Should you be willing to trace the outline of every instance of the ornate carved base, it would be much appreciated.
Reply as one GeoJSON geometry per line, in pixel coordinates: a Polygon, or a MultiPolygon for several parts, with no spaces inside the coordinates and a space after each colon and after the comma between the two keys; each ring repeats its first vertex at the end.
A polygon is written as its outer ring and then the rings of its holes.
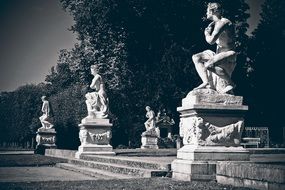
{"type": "Polygon", "coordinates": [[[173,178],[181,180],[211,180],[215,179],[216,171],[216,161],[231,160],[245,161],[249,160],[249,154],[247,150],[240,146],[241,135],[244,125],[244,121],[243,117],[248,108],[247,106],[242,105],[242,97],[227,95],[216,94],[208,89],[202,89],[197,92],[189,93],[187,97],[182,100],[182,106],[177,109],[181,114],[180,123],[180,134],[183,138],[184,147],[178,150],[177,155],[177,159],[172,162],[173,178]]]}
{"type": "Polygon", "coordinates": [[[47,147],[52,148],[56,148],[56,143],[55,145],[56,139],[56,132],[54,128],[49,129],[43,128],[39,128],[37,132],[36,141],[37,143],[37,147],[41,145],[47,147]]]}
{"type": "Polygon", "coordinates": [[[79,137],[81,142],[81,144],[79,147],[75,157],[79,159],[81,155],[115,155],[115,151],[114,153],[112,147],[109,143],[112,136],[111,129],[112,125],[109,121],[109,119],[98,119],[86,118],[84,119],[83,119],[81,124],[79,124],[80,129],[79,133],[79,137]]]}
{"type": "Polygon", "coordinates": [[[142,141],[141,149],[156,149],[160,148],[158,146],[158,139],[156,131],[154,129],[152,130],[143,132],[142,134],[141,143],[142,141]]]}

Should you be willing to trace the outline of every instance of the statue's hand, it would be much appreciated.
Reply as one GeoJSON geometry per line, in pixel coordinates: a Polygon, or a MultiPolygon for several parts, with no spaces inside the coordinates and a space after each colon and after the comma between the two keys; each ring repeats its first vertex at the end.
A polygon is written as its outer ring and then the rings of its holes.
{"type": "Polygon", "coordinates": [[[214,63],[212,62],[207,62],[203,65],[208,69],[209,68],[214,68],[214,63]]]}
{"type": "Polygon", "coordinates": [[[204,35],[210,35],[213,28],[213,25],[216,23],[212,22],[205,28],[204,33],[204,35]]]}

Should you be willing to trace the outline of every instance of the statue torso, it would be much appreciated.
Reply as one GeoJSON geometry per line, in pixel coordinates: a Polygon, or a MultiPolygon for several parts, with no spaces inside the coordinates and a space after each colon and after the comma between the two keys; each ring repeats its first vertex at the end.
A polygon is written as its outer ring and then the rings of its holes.
{"type": "Polygon", "coordinates": [[[222,22],[220,23],[224,25],[223,26],[221,29],[222,31],[219,36],[217,40],[216,39],[217,49],[217,53],[227,51],[236,49],[235,48],[235,37],[234,28],[233,24],[227,19],[223,18],[218,22],[222,22]]]}

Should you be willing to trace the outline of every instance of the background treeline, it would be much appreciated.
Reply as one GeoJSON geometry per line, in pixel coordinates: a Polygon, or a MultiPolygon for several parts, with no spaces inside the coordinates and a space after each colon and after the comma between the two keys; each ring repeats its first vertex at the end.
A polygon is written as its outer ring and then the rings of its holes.
{"type": "MultiPolygon", "coordinates": [[[[12,92],[2,92],[0,96],[0,134],[1,141],[25,140],[31,138],[36,130],[40,125],[38,118],[41,114],[41,95],[47,95],[52,106],[53,122],[58,133],[58,148],[76,148],[79,144],[77,125],[87,113],[84,96],[86,92],[90,91],[89,86],[92,77],[90,73],[90,65],[95,64],[99,65],[100,71],[105,80],[107,92],[110,102],[110,117],[114,125],[112,143],[115,147],[120,144],[138,147],[140,143],[140,135],[144,128],[143,123],[145,119],[145,106],[150,105],[156,112],[160,109],[166,108],[177,124],[174,131],[178,133],[179,116],[176,110],[187,93],[201,82],[197,74],[191,59],[193,54],[210,48],[204,39],[203,30],[210,23],[201,19],[205,16],[207,1],[196,0],[61,0],[63,8],[73,16],[75,23],[70,29],[77,34],[79,43],[75,44],[73,50],[61,49],[57,64],[46,77],[46,82],[38,85],[25,85],[12,92]]],[[[281,90],[284,86],[281,66],[285,32],[284,21],[284,1],[272,0],[266,0],[262,8],[263,12],[260,24],[251,37],[246,36],[248,13],[249,6],[243,0],[221,1],[225,17],[233,21],[236,27],[238,59],[238,64],[232,78],[238,83],[234,94],[243,96],[250,109],[246,118],[246,126],[269,126],[273,137],[278,137],[283,126],[284,111],[280,111],[285,102],[281,90]]]]}

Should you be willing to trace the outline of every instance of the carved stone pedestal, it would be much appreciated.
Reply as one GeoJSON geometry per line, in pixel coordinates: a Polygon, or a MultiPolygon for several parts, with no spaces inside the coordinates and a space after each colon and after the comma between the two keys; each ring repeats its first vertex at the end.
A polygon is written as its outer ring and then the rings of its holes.
{"type": "Polygon", "coordinates": [[[158,137],[156,132],[153,128],[153,130],[143,132],[141,136],[142,136],[141,141],[142,142],[141,149],[157,149],[159,148],[157,144],[158,144],[158,137]]]}
{"type": "Polygon", "coordinates": [[[192,180],[215,180],[216,176],[216,161],[231,160],[244,161],[249,160],[249,154],[247,150],[240,146],[241,135],[244,125],[244,115],[248,108],[247,106],[242,105],[242,97],[225,94],[217,94],[217,92],[209,89],[200,90],[192,91],[182,101],[182,106],[177,109],[181,113],[180,124],[180,134],[183,138],[184,147],[183,147],[177,151],[177,159],[172,162],[173,178],[175,179],[191,181],[192,180]]]}
{"type": "Polygon", "coordinates": [[[87,118],[83,119],[81,124],[79,124],[80,129],[79,133],[79,137],[81,142],[81,145],[79,146],[75,156],[76,158],[80,158],[81,155],[115,155],[115,152],[113,152],[113,147],[108,143],[110,143],[111,135],[111,129],[112,125],[109,121],[109,119],[102,119],[87,118]]]}
{"type": "Polygon", "coordinates": [[[56,143],[55,145],[56,139],[56,132],[54,128],[49,129],[43,128],[39,128],[37,131],[36,139],[37,145],[37,147],[41,145],[44,146],[48,148],[56,148],[56,143]]]}
{"type": "Polygon", "coordinates": [[[55,145],[56,139],[56,132],[54,128],[48,129],[50,128],[46,128],[42,127],[37,130],[36,141],[37,142],[36,149],[34,151],[35,154],[40,154],[44,155],[45,153],[45,149],[54,148],[56,148],[56,143],[55,145]]]}

